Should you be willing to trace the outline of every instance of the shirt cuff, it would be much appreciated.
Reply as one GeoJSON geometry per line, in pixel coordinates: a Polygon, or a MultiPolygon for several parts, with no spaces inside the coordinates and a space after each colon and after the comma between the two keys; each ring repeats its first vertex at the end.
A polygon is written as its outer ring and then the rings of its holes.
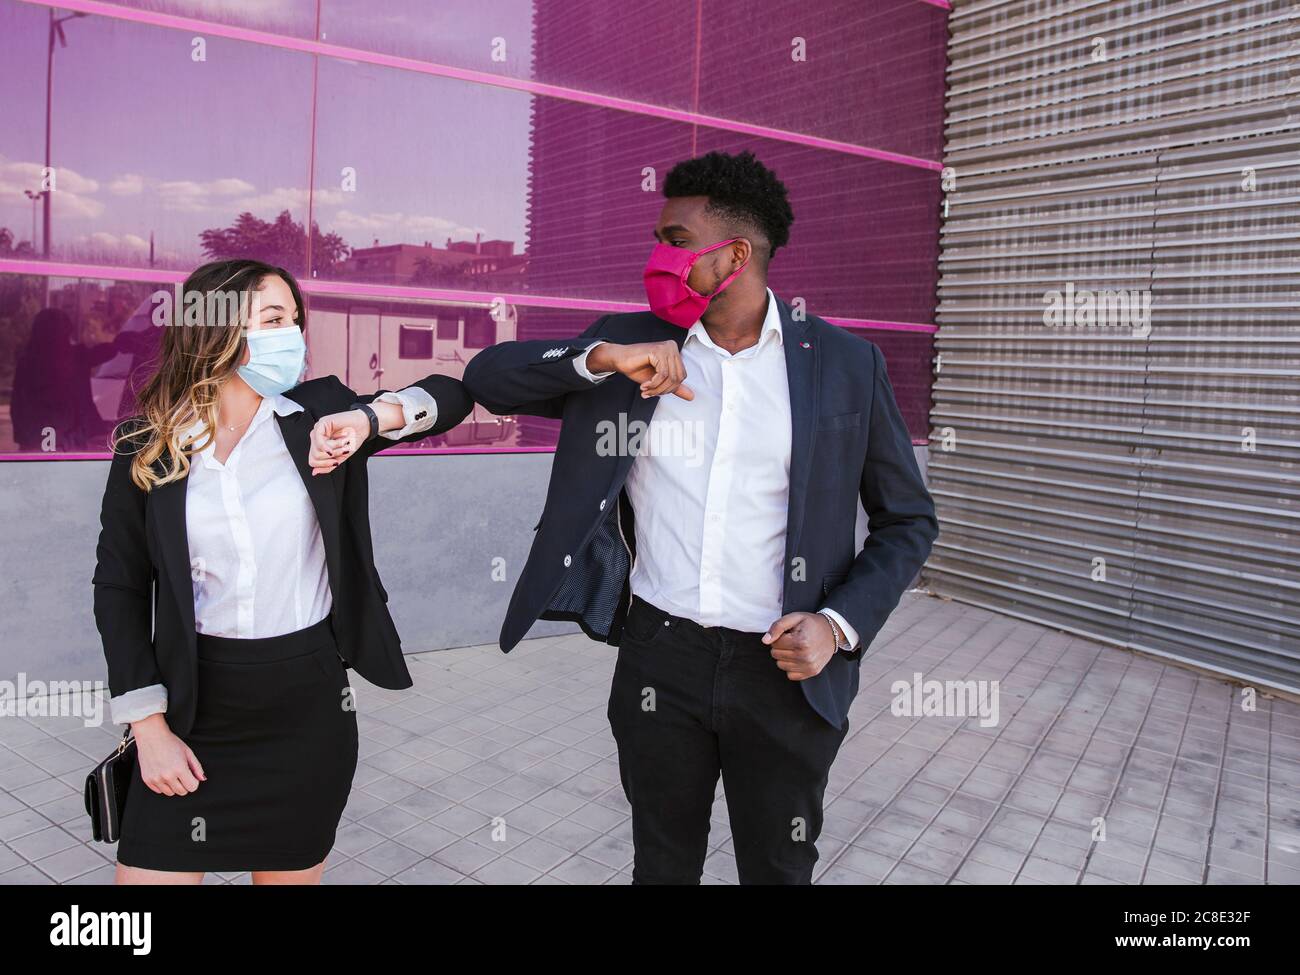
{"type": "Polygon", "coordinates": [[[437,403],[433,396],[421,387],[413,386],[394,392],[385,392],[376,397],[376,401],[399,405],[403,409],[404,426],[398,429],[389,431],[381,431],[380,435],[391,440],[398,440],[431,429],[435,424],[437,417],[437,403]]]}
{"type": "Polygon", "coordinates": [[[591,349],[605,340],[597,340],[586,347],[586,350],[572,360],[576,371],[583,377],[594,383],[599,382],[614,374],[614,370],[593,374],[586,368],[586,359],[591,349]]]}
{"type": "Polygon", "coordinates": [[[856,630],[841,614],[834,610],[829,608],[824,608],[818,611],[832,618],[842,631],[850,646],[843,652],[852,652],[858,646],[858,634],[856,630]]]}
{"type": "Polygon", "coordinates": [[[166,686],[162,684],[156,684],[134,689],[109,700],[111,720],[114,724],[121,725],[140,720],[152,714],[166,712],[168,704],[168,694],[166,686]]]}

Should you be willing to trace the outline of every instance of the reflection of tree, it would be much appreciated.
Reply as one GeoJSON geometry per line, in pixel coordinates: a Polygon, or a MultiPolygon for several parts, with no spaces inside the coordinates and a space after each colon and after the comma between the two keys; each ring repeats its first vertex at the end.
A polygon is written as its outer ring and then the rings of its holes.
{"type": "Polygon", "coordinates": [[[448,285],[463,284],[469,281],[471,275],[468,263],[459,263],[453,264],[437,262],[427,257],[420,257],[415,262],[411,280],[413,284],[424,285],[448,285]]]}
{"type": "MultiPolygon", "coordinates": [[[[249,212],[240,213],[232,227],[203,230],[200,234],[203,249],[210,259],[251,258],[282,266],[296,273],[306,271],[305,236],[303,225],[293,220],[289,211],[284,209],[273,222],[264,221],[249,212]]],[[[322,234],[317,223],[312,223],[312,265],[318,273],[328,271],[347,257],[350,248],[336,233],[322,234]]]]}
{"type": "Polygon", "coordinates": [[[29,255],[34,253],[34,249],[30,241],[21,241],[15,245],[13,232],[8,227],[0,227],[0,255],[29,255]]]}
{"type": "MultiPolygon", "coordinates": [[[[28,340],[32,320],[44,304],[46,278],[30,275],[0,274],[0,401],[6,398],[12,381],[17,352],[28,340]]],[[[0,254],[32,254],[32,248],[26,240],[16,249],[5,250],[5,240],[12,249],[12,236],[6,228],[0,228],[0,254]]]]}

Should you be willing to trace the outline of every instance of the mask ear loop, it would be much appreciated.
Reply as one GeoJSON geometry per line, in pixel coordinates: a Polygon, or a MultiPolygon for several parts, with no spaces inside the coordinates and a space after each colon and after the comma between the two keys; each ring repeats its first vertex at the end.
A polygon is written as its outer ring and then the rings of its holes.
{"type": "MultiPolygon", "coordinates": [[[[687,288],[699,297],[711,297],[722,292],[747,265],[750,258],[748,256],[743,263],[717,286],[714,290],[707,295],[696,291],[685,281],[694,265],[694,260],[687,268],[683,280],[687,288]]],[[[736,237],[715,244],[696,252],[696,259],[703,255],[744,238],[736,237]]]]}

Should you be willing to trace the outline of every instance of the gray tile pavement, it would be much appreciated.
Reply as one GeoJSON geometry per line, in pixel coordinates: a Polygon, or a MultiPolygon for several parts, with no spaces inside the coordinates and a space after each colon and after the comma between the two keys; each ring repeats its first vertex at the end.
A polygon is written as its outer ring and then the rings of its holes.
{"type": "MultiPolygon", "coordinates": [[[[943,599],[910,592],[866,658],[848,737],[831,772],[816,880],[828,884],[1300,884],[1300,705],[1260,695],[1255,711],[1242,710],[1237,686],[1086,640],[943,599]],[[927,681],[998,681],[999,722],[986,728],[977,717],[893,714],[891,686],[918,673],[927,681]]],[[[492,645],[410,655],[415,687],[399,693],[360,685],[361,760],[324,882],[424,884],[629,883],[633,853],[630,822],[605,711],[616,651],[577,634],[523,642],[507,657],[492,645]]],[[[77,718],[0,718],[0,884],[110,883],[114,848],[89,841],[80,789],[86,770],[118,740],[114,727],[85,728],[77,718]]],[[[722,885],[737,882],[724,796],[719,785],[703,881],[722,885]]],[[[246,874],[208,875],[206,883],[249,883],[246,874]]]]}

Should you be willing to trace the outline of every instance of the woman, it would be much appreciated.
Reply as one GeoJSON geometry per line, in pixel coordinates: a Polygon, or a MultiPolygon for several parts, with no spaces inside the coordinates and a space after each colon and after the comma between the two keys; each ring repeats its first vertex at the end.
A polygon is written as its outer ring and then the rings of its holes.
{"type": "Polygon", "coordinates": [[[433,375],[402,391],[358,396],[332,375],[298,384],[304,365],[306,315],[297,283],[286,271],[253,260],[204,264],[188,277],[174,323],[164,329],[156,370],[139,395],[139,415],[119,425],[104,499],[94,581],[96,619],[107,657],[113,721],[131,724],[138,748],[118,849],[118,883],[199,883],[205,871],[252,871],[254,883],[318,883],[347,799],[357,759],[358,737],[347,666],[382,688],[412,686],[371,551],[365,463],[353,463],[397,441],[415,440],[455,427],[473,406],[457,380],[433,375]]]}

